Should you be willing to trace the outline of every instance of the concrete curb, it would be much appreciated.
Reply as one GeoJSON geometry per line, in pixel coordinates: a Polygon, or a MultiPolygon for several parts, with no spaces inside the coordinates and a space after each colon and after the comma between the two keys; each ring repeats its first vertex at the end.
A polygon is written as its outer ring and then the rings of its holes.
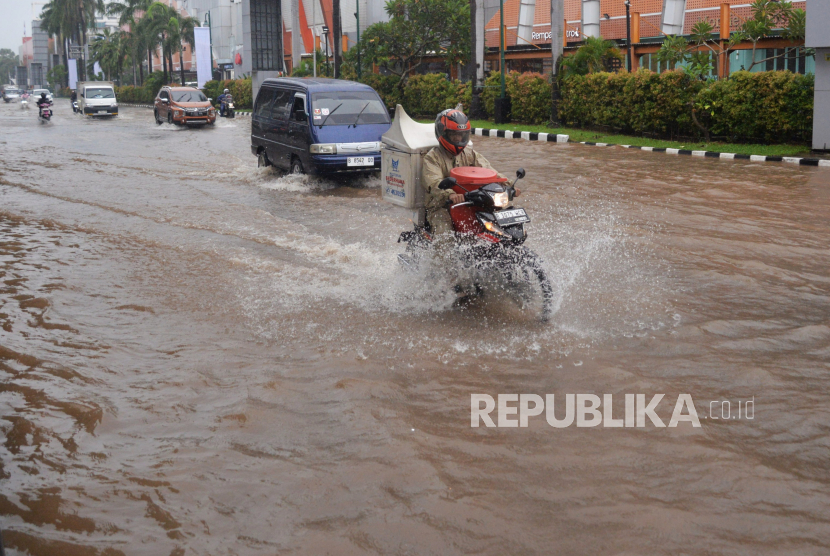
{"type": "MultiPolygon", "coordinates": [[[[153,109],[154,105],[135,104],[129,103],[119,103],[120,106],[130,107],[143,108],[153,109]]],[[[251,112],[240,112],[236,112],[236,116],[240,116],[249,117],[251,116],[251,112]]]]}
{"type": "Polygon", "coordinates": [[[474,128],[474,135],[514,139],[522,139],[534,141],[541,141],[563,143],[575,143],[592,146],[605,147],[619,146],[623,148],[632,149],[676,155],[685,155],[710,158],[745,160],[756,162],[782,162],[807,166],[817,166],[830,167],[830,160],[809,158],[738,154],[734,153],[724,153],[712,151],[701,151],[681,149],[610,144],[606,143],[571,141],[568,135],[561,135],[536,132],[502,130],[478,128],[474,128]]]}

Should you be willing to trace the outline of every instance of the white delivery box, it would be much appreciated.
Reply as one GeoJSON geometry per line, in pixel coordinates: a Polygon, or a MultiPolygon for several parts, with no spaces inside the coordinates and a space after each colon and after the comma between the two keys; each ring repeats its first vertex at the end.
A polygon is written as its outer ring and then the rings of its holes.
{"type": "Polygon", "coordinates": [[[382,198],[394,204],[413,211],[413,220],[421,226],[424,222],[424,189],[421,183],[423,157],[434,147],[439,145],[434,133],[434,125],[415,122],[405,112],[401,105],[397,105],[394,119],[390,128],[382,137],[381,153],[382,157],[381,177],[382,181],[382,198]]]}

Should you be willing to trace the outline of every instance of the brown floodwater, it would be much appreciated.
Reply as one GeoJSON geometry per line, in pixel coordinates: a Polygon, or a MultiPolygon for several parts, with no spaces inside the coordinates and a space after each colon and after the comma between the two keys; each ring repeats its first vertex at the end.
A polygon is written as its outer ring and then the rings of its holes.
{"type": "Polygon", "coordinates": [[[543,257],[555,293],[555,314],[541,325],[495,294],[458,310],[447,285],[398,268],[398,234],[409,226],[407,214],[381,201],[378,178],[346,184],[258,169],[249,149],[250,119],[222,120],[214,128],[189,130],[154,125],[150,110],[128,108],[114,121],[92,121],[73,116],[66,100],[58,100],[53,123],[39,126],[34,113],[0,104],[0,523],[8,555],[224,555],[329,554],[640,555],[829,554],[830,544],[830,169],[673,156],[620,149],[475,137],[476,148],[501,170],[527,169],[521,201],[533,219],[527,245],[543,257]],[[470,395],[514,394],[611,394],[620,407],[625,394],[666,395],[657,412],[667,419],[679,394],[691,395],[701,427],[555,428],[532,416],[528,428],[470,428],[470,395]],[[753,417],[724,419],[722,401],[737,406],[754,400],[753,417]]]}

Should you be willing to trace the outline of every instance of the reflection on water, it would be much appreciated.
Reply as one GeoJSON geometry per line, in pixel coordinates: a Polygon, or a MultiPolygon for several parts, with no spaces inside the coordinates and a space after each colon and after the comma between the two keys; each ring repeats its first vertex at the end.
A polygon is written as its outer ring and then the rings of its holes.
{"type": "Polygon", "coordinates": [[[829,253],[830,171],[781,165],[675,158],[643,152],[480,138],[476,147],[507,173],[521,165],[528,171],[522,202],[533,218],[528,245],[542,256],[555,289],[555,318],[542,326],[497,296],[454,310],[448,284],[399,269],[397,235],[411,226],[406,213],[381,201],[376,177],[344,183],[257,168],[248,146],[248,119],[196,130],[154,125],[151,110],[126,108],[116,121],[76,118],[58,100],[52,126],[40,126],[20,110],[0,106],[0,453],[2,534],[11,554],[538,554],[822,554],[830,549],[826,377],[830,352],[829,253]],[[521,429],[469,428],[471,393],[563,393],[692,395],[702,416],[711,401],[755,399],[754,420],[703,419],[701,429],[553,429],[540,419],[521,429]]]}

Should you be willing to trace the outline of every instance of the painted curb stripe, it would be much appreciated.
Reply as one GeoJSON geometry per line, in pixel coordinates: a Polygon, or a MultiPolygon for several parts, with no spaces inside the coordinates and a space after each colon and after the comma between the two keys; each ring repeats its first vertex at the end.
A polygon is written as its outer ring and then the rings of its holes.
{"type": "Polygon", "coordinates": [[[543,132],[516,131],[476,128],[472,131],[475,135],[484,136],[510,138],[520,138],[533,141],[567,143],[571,142],[591,146],[609,147],[618,146],[623,148],[677,155],[688,155],[698,157],[737,160],[749,160],[755,162],[781,162],[809,166],[830,167],[830,160],[810,158],[754,155],[708,151],[628,145],[619,145],[607,143],[585,141],[579,142],[570,140],[570,136],[559,134],[555,135],[543,132]]]}

